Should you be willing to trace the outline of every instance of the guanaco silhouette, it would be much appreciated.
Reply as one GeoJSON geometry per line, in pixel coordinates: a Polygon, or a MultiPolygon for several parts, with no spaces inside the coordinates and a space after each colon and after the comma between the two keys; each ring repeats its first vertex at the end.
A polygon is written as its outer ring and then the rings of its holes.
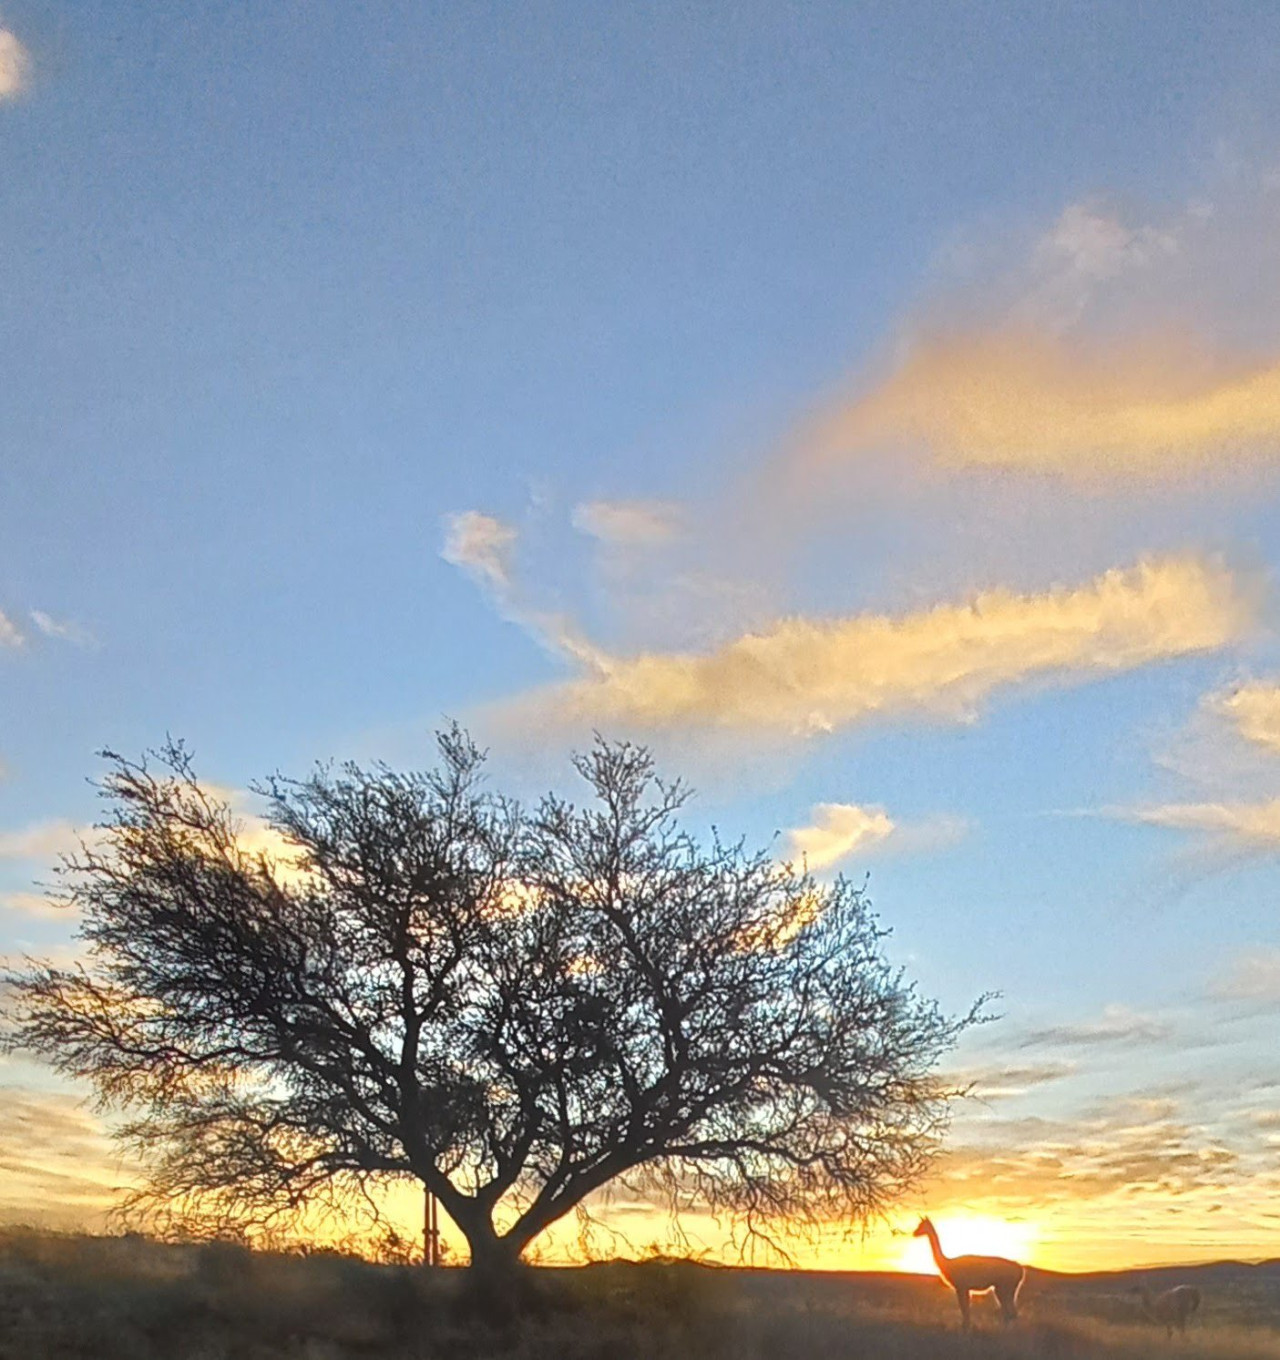
{"type": "Polygon", "coordinates": [[[934,1224],[926,1217],[921,1220],[913,1235],[928,1237],[935,1262],[942,1277],[954,1289],[965,1330],[970,1329],[970,1294],[994,1292],[999,1305],[1003,1324],[1007,1325],[1017,1318],[1017,1296],[1025,1276],[1025,1268],[1017,1262],[1001,1257],[970,1255],[949,1258],[943,1253],[934,1224]]]}
{"type": "Polygon", "coordinates": [[[1187,1321],[1199,1308],[1201,1301],[1201,1292],[1196,1286],[1178,1285],[1153,1297],[1145,1286],[1136,1286],[1144,1315],[1151,1321],[1165,1327],[1167,1337],[1171,1338],[1175,1329],[1180,1333],[1185,1333],[1187,1321]]]}

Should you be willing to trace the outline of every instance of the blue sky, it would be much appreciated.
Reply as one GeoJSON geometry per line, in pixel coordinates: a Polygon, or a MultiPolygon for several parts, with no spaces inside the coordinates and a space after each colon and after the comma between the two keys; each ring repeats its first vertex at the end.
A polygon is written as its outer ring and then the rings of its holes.
{"type": "MultiPolygon", "coordinates": [[[[833,858],[824,871],[867,872],[899,958],[951,1008],[998,989],[1003,1014],[959,1061],[1041,1073],[960,1116],[952,1166],[923,1200],[957,1214],[1042,1218],[1045,1263],[1084,1263],[1115,1239],[1113,1187],[1091,1190],[1089,1137],[1136,1138],[1157,1099],[1173,1133],[1130,1176],[1157,1204],[1139,1232],[1145,1259],[1280,1252],[1275,1226],[1246,1207],[1266,1178],[1280,965],[1274,913],[1280,772],[1275,606],[1280,268],[1280,13],[1267,4],[1062,5],[250,5],[4,4],[0,11],[0,381],[0,761],[0,941],[7,950],[66,948],[72,925],[41,913],[34,886],[73,827],[94,817],[95,750],[188,739],[206,778],[231,788],[329,756],[423,760],[442,715],[463,717],[491,745],[500,774],[525,792],[568,782],[566,753],[596,728],[640,737],[701,789],[694,819],[833,858]],[[1005,1191],[961,1176],[996,1147],[1018,1164],[1005,1191]],[[1249,1099],[1223,1123],[1222,1071],[1249,1099]],[[765,638],[762,683],[739,660],[765,638]],[[1047,1156],[1064,1168],[1053,1186],[1030,1173],[1047,1156]]],[[[48,1191],[37,1169],[0,1196],[11,1215],[48,1191]]],[[[9,1084],[38,1102],[44,1078],[14,1067],[9,1084]]]]}

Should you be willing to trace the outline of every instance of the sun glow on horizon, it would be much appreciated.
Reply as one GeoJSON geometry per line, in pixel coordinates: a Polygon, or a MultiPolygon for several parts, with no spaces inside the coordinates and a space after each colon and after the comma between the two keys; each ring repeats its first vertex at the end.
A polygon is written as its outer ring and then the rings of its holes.
{"type": "MultiPolygon", "coordinates": [[[[1025,1220],[1009,1220],[985,1214],[956,1211],[933,1217],[943,1251],[947,1256],[976,1255],[1000,1256],[1030,1265],[1041,1234],[1035,1224],[1025,1220]]],[[[901,1243],[893,1269],[910,1273],[938,1273],[927,1238],[910,1236],[916,1224],[912,1223],[897,1230],[907,1234],[901,1243]]]]}

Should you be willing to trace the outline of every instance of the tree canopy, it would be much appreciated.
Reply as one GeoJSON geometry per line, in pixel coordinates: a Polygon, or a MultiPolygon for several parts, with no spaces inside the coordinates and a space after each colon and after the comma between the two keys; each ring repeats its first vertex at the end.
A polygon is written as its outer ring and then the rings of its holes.
{"type": "Polygon", "coordinates": [[[181,745],[136,762],[111,754],[101,789],[109,810],[99,834],[63,866],[62,897],[79,915],[85,963],[33,966],[11,977],[12,1042],[93,1085],[149,1166],[142,1204],[215,1211],[229,1220],[259,1222],[297,1212],[323,1192],[391,1175],[418,1179],[466,1235],[475,1265],[510,1265],[543,1229],[617,1178],[753,1222],[864,1220],[917,1180],[937,1145],[950,1095],[935,1068],[970,1017],[947,1018],[884,959],[882,931],[863,891],[843,878],[820,884],[802,867],[682,827],[685,786],[660,780],[646,749],[600,740],[574,763],[593,795],[584,807],[550,794],[528,809],[486,785],[481,752],[456,727],[439,735],[439,765],[425,772],[323,765],[302,781],[274,778],[262,786],[276,845],[252,848],[227,801],[200,784],[181,745]]]}

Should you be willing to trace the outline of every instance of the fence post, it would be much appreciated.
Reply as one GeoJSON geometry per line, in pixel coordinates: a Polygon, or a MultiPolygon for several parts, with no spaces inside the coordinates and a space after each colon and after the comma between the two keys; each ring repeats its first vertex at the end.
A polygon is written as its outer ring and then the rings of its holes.
{"type": "Polygon", "coordinates": [[[440,1265],[440,1253],[438,1207],[436,1198],[429,1189],[425,1191],[424,1218],[424,1265],[434,1267],[440,1265]]]}

